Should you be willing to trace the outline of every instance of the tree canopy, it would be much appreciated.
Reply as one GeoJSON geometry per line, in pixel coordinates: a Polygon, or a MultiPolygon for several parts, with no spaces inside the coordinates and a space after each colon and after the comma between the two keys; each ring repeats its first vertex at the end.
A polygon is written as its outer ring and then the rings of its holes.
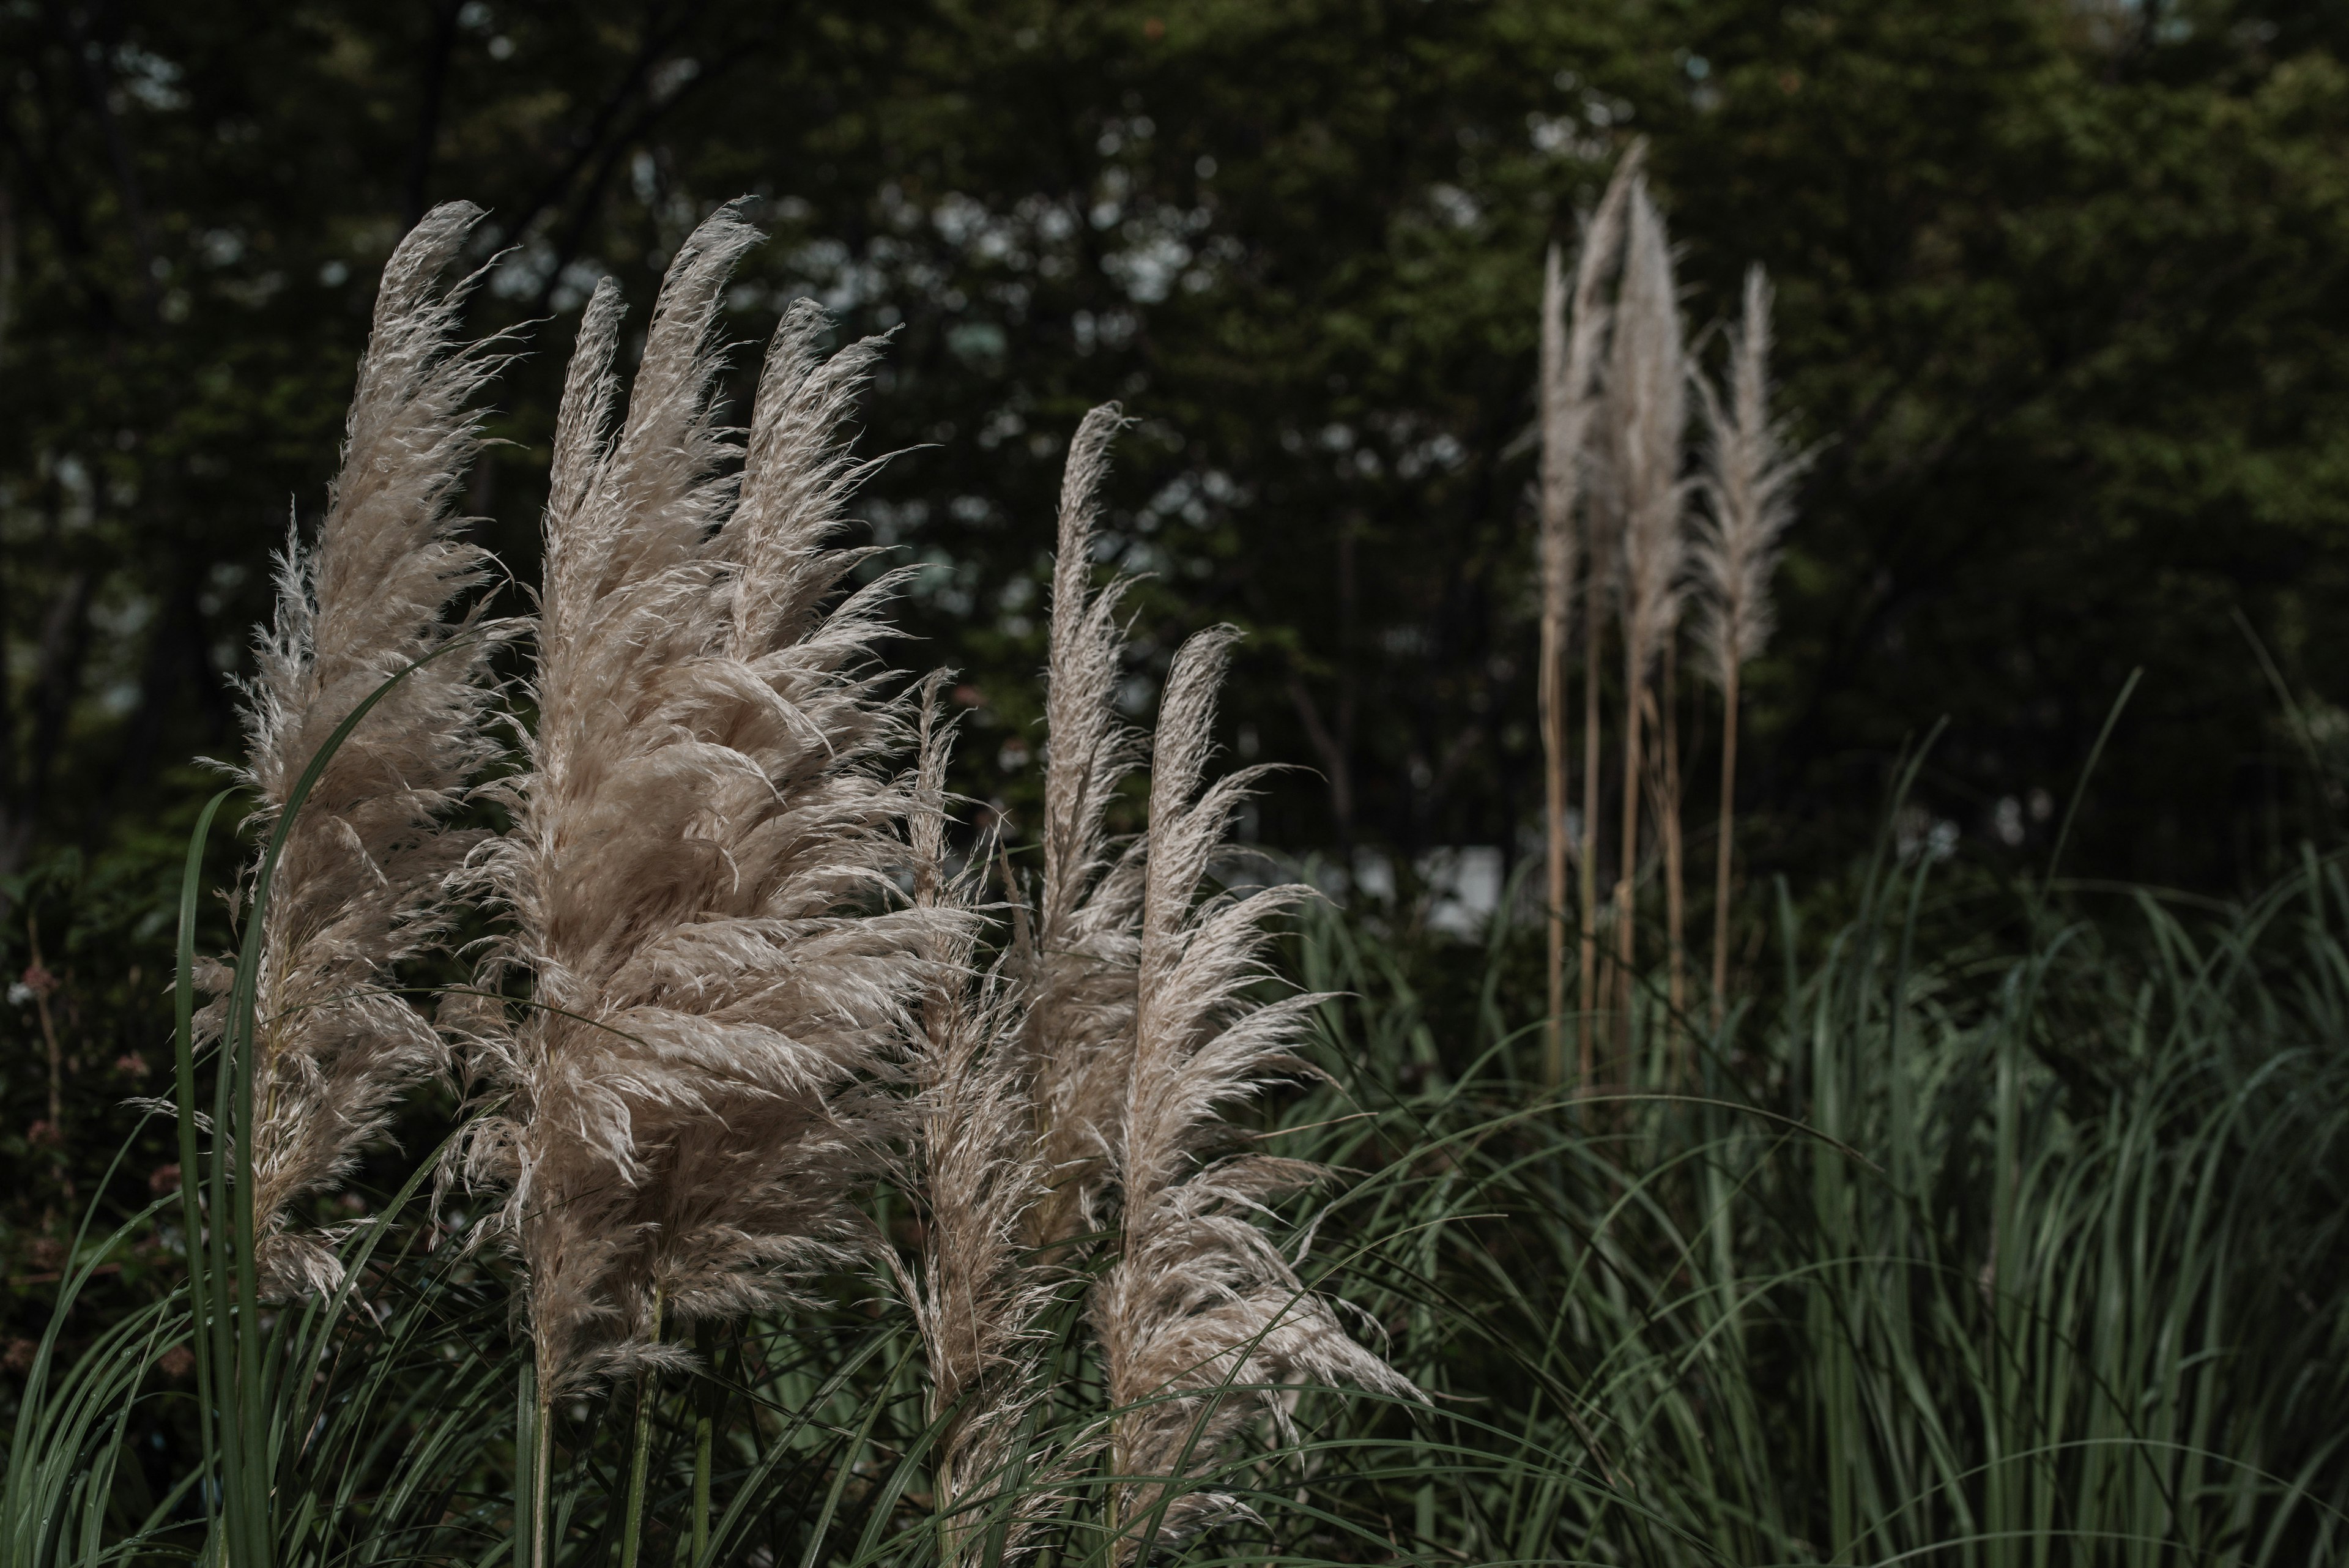
{"type": "Polygon", "coordinates": [[[2041,855],[2129,670],[2146,672],[2094,785],[2076,863],[2100,873],[2227,890],[2262,873],[2331,810],[2325,773],[2349,741],[2338,613],[2349,593],[2349,88],[2339,16],[2311,5],[1708,0],[1561,5],[1532,0],[1154,0],[1148,4],[457,0],[272,6],[19,0],[0,29],[0,572],[6,574],[0,875],[56,853],[158,843],[206,788],[188,759],[233,746],[233,691],[285,533],[319,512],[378,266],[408,223],[453,196],[490,207],[477,325],[533,323],[468,504],[523,583],[531,581],[556,378],[590,287],[618,277],[640,325],[661,266],[711,207],[746,193],[770,234],[730,297],[730,332],[761,337],[792,297],[821,299],[848,333],[896,333],[865,416],[865,452],[898,451],[864,502],[878,539],[916,562],[906,664],[953,664],[972,727],[960,784],[1018,817],[1030,801],[1052,497],[1064,444],[1085,408],[1115,398],[1137,423],[1120,446],[1110,533],[1123,563],[1155,574],[1140,604],[1136,710],[1182,632],[1223,618],[1247,630],[1226,724],[1238,755],[1296,763],[1264,802],[1256,836],[1291,851],[1523,843],[1537,819],[1531,429],[1540,266],[1632,136],[1646,136],[1698,332],[1733,313],[1743,271],[1758,260],[1778,286],[1782,405],[1816,459],[1800,490],[1775,645],[1750,676],[1755,856],[1765,868],[1843,857],[1880,815],[1889,758],[1946,715],[1920,803],[1987,846],[2041,855]]]}

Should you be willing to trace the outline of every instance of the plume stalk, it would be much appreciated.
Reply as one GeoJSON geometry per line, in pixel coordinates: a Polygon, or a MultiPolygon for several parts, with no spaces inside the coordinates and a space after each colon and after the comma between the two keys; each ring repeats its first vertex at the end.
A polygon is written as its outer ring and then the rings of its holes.
{"type": "Polygon", "coordinates": [[[1636,947],[1633,907],[1642,773],[1642,712],[1651,670],[1676,628],[1682,603],[1687,487],[1680,473],[1686,421],[1685,356],[1666,224],[1642,177],[1630,195],[1623,266],[1605,397],[1608,476],[1623,522],[1620,588],[1626,703],[1620,865],[1616,888],[1618,1055],[1630,1047],[1631,983],[1636,947]]]}
{"type": "MultiPolygon", "coordinates": [[[[1619,262],[1630,186],[1643,160],[1645,141],[1635,141],[1620,161],[1598,207],[1585,224],[1569,291],[1560,254],[1553,245],[1546,261],[1541,334],[1539,533],[1542,595],[1541,647],[1538,695],[1546,764],[1546,861],[1548,919],[1548,1020],[1546,1034],[1545,1075],[1552,1089],[1564,1082],[1565,951],[1567,940],[1568,753],[1565,684],[1578,544],[1575,514],[1585,486],[1590,426],[1598,407],[1597,380],[1610,316],[1603,287],[1619,262]]],[[[1583,846],[1585,956],[1581,995],[1589,995],[1591,965],[1587,951],[1596,891],[1589,838],[1596,802],[1585,805],[1583,846]]],[[[1595,686],[1585,722],[1590,747],[1598,741],[1595,686]]],[[[1585,1084],[1590,1074],[1588,1021],[1578,1032],[1585,1084]]],[[[1600,622],[1595,612],[1588,619],[1588,639],[1595,649],[1600,622]]]]}
{"type": "Polygon", "coordinates": [[[1143,842],[1117,845],[1107,832],[1106,813],[1120,785],[1140,761],[1140,740],[1115,710],[1124,639],[1119,616],[1125,583],[1116,578],[1096,590],[1091,585],[1094,541],[1112,443],[1124,419],[1116,404],[1106,404],[1089,412],[1071,442],[1059,504],[1047,682],[1041,876],[1027,938],[1025,1044],[1033,1088],[1032,1112],[1047,1189],[1029,1218],[1030,1244],[1068,1253],[1098,1225],[1115,1163],[1131,1053],[1143,879],[1143,842]]]}
{"type": "Polygon", "coordinates": [[[977,896],[988,857],[985,845],[961,877],[949,872],[945,777],[953,731],[935,716],[943,671],[925,684],[910,836],[916,909],[952,913],[936,926],[915,1057],[915,1180],[925,1220],[919,1279],[906,1282],[929,1368],[929,1417],[940,1425],[934,1462],[943,1561],[958,1564],[978,1555],[990,1526],[989,1489],[1016,1493],[1002,1536],[1004,1552],[1021,1552],[1050,1493],[1033,1483],[1049,1456],[1031,1451],[1025,1417],[1041,1395],[1039,1319],[1053,1302],[1061,1272],[1038,1261],[1024,1234],[1030,1212],[1047,1193],[1044,1157],[1033,1131],[1030,1074],[1020,1047],[1025,1009],[1004,960],[981,967],[977,961],[977,896]]]}
{"type": "Polygon", "coordinates": [[[1252,1420],[1288,1424],[1292,1385],[1341,1383],[1406,1397],[1417,1391],[1379,1357],[1354,1342],[1258,1223],[1276,1196],[1309,1185],[1325,1173],[1309,1162],[1231,1152],[1222,1114],[1304,1068],[1290,1053],[1320,995],[1255,1002],[1247,992],[1267,975],[1268,921],[1311,894],[1298,885],[1199,897],[1211,861],[1261,769],[1245,769],[1206,784],[1216,692],[1236,632],[1221,627],[1195,636],[1177,652],[1163,696],[1154,746],[1131,1054],[1121,1129],[1112,1150],[1123,1217],[1122,1245],[1095,1289],[1092,1319],[1103,1354],[1110,1402],[1114,1550],[1120,1563],[1137,1561],[1154,1539],[1174,1541],[1248,1511],[1209,1479],[1252,1420]]]}
{"type": "Polygon", "coordinates": [[[1728,927],[1733,850],[1734,804],[1742,669],[1764,648],[1775,624],[1771,586],[1784,534],[1794,519],[1791,490],[1808,462],[1808,455],[1788,452],[1783,429],[1771,416],[1769,368],[1773,294],[1764,271],[1756,265],[1744,276],[1742,317],[1730,342],[1724,389],[1700,376],[1695,379],[1708,435],[1702,486],[1706,502],[1692,553],[1704,607],[1698,635],[1723,701],[1723,752],[1716,857],[1712,1005],[1714,1024],[1722,1020],[1727,983],[1728,927]]]}

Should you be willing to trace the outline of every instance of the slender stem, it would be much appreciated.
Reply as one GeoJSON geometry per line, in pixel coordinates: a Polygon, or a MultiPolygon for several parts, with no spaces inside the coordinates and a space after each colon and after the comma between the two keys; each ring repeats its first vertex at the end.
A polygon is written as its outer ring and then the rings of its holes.
{"type": "Polygon", "coordinates": [[[1711,1016],[1716,1032],[1724,1018],[1728,965],[1730,904],[1733,846],[1734,795],[1739,732],[1739,666],[1730,662],[1723,674],[1723,751],[1716,859],[1711,1016]]]}
{"type": "Polygon", "coordinates": [[[551,1395],[542,1386],[533,1389],[536,1405],[533,1466],[531,1498],[531,1529],[534,1568],[552,1568],[555,1559],[555,1543],[551,1510],[553,1428],[551,1395]]]}
{"type": "Polygon", "coordinates": [[[513,1541],[515,1568],[547,1568],[543,1534],[544,1511],[544,1475],[548,1455],[549,1408],[541,1401],[535,1358],[524,1360],[518,1381],[513,1541]]]}
{"type": "Polygon", "coordinates": [[[208,1245],[221,1399],[221,1501],[224,1560],[239,1568],[268,1568],[274,1555],[272,1400],[277,1383],[275,1366],[264,1360],[255,1261],[258,1229],[254,1174],[254,1085],[259,978],[265,961],[272,884],[289,835],[310,792],[340,746],[369,711],[409,673],[474,639],[453,638],[396,673],[351,710],[310,760],[280,810],[254,879],[217,1057],[213,1149],[207,1178],[209,1206],[208,1245]],[[233,1272],[233,1324],[226,1286],[233,1272]]]}
{"type": "Polygon", "coordinates": [[[1597,966],[1598,860],[1596,834],[1599,812],[1599,768],[1601,738],[1599,665],[1605,603],[1601,576],[1595,568],[1588,575],[1585,620],[1584,703],[1583,842],[1580,861],[1580,910],[1578,1053],[1579,1093],[1588,1096],[1596,1087],[1595,1013],[1594,1004],[1597,966]]]}
{"type": "MultiPolygon", "coordinates": [[[[638,1375],[629,1479],[626,1499],[620,1568],[637,1568],[641,1546],[644,1507],[651,1438],[651,1417],[654,1399],[653,1376],[648,1368],[638,1375]]],[[[650,1339],[657,1345],[660,1335],[664,1297],[657,1285],[653,1297],[650,1339]]]]}
{"type": "Polygon", "coordinates": [[[1682,788],[1678,737],[1677,680],[1677,640],[1670,638],[1665,645],[1659,705],[1661,784],[1658,810],[1665,862],[1673,1072],[1676,1082],[1683,1076],[1686,1044],[1678,1023],[1685,1016],[1687,1002],[1684,853],[1681,815],[1682,788]]]}
{"type": "Polygon", "coordinates": [[[1627,1075],[1631,1060],[1633,967],[1635,960],[1634,901],[1642,755],[1640,713],[1641,670],[1627,631],[1626,645],[1625,744],[1621,833],[1619,874],[1616,885],[1617,972],[1611,991],[1617,1000],[1616,1052],[1609,1072],[1627,1075]]]}
{"type": "Polygon", "coordinates": [[[1538,690],[1546,767],[1547,897],[1548,983],[1544,1064],[1544,1086],[1555,1091],[1565,1079],[1565,976],[1568,909],[1568,741],[1564,691],[1564,617],[1552,611],[1544,615],[1538,690]]]}
{"type": "Polygon", "coordinates": [[[694,1428],[694,1463],[692,1490],[690,1563],[698,1568],[708,1557],[710,1512],[710,1486],[715,1426],[723,1392],[716,1364],[717,1324],[706,1319],[696,1325],[696,1347],[700,1359],[702,1382],[698,1401],[694,1428]]]}

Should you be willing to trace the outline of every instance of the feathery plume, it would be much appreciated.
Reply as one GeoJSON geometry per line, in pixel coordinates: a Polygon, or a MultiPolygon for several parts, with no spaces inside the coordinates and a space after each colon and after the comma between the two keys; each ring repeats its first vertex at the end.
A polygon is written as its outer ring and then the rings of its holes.
{"type": "MultiPolygon", "coordinates": [[[[983,1538],[988,1521],[980,1506],[990,1482],[1024,1482],[1040,1457],[1023,1451],[1023,1417],[1040,1393],[1036,1324],[1054,1297],[1054,1274],[1032,1261],[1021,1231],[1043,1190],[1046,1174],[1033,1129],[1019,1033],[1024,1016],[1001,963],[976,971],[974,900],[983,868],[955,879],[947,874],[945,771],[953,734],[936,719],[935,695],[943,672],[924,686],[911,836],[916,908],[960,914],[936,926],[914,1062],[916,1168],[908,1185],[926,1210],[921,1276],[906,1289],[925,1345],[930,1381],[930,1417],[944,1424],[934,1449],[937,1511],[946,1522],[947,1563],[959,1563],[983,1538]]],[[[1005,1550],[1016,1552],[1033,1526],[1041,1494],[1030,1490],[1007,1525],[1005,1550]]]]}
{"type": "Polygon", "coordinates": [[[1726,398],[1701,377],[1696,383],[1708,435],[1702,487],[1709,505],[1700,521],[1692,552],[1695,574],[1702,587],[1703,612],[1699,633],[1717,682],[1726,689],[1736,680],[1738,670],[1762,650],[1775,625],[1770,588],[1782,536],[1794,517],[1789,492],[1809,462],[1806,455],[1786,453],[1784,432],[1769,412],[1772,289],[1761,266],[1750,267],[1744,281],[1742,320],[1729,345],[1726,398]]]}
{"type": "Polygon", "coordinates": [[[1153,1537],[1178,1538],[1248,1511],[1227,1492],[1174,1484],[1209,1474],[1247,1424],[1259,1415],[1285,1424],[1288,1403],[1276,1386],[1310,1380],[1410,1395],[1410,1383],[1346,1334],[1328,1304],[1301,1283],[1294,1264],[1257,1225],[1269,1200],[1323,1174],[1309,1162],[1216,1151],[1227,1136],[1220,1113],[1303,1067],[1288,1052],[1321,996],[1299,995],[1261,1006],[1246,1000],[1247,988],[1265,976],[1266,921],[1310,894],[1296,885],[1197,900],[1198,888],[1237,808],[1264,769],[1245,769],[1202,789],[1217,689],[1234,631],[1225,627],[1194,636],[1177,654],[1163,696],[1152,769],[1148,838],[1130,1064],[1120,1134],[1112,1151],[1123,1208],[1123,1246],[1098,1285],[1092,1309],[1112,1407],[1113,1526],[1119,1562],[1133,1562],[1153,1537]]]}
{"type": "Polygon", "coordinates": [[[1597,406],[1596,379],[1609,317],[1601,290],[1618,257],[1630,181],[1643,160],[1644,141],[1635,141],[1620,161],[1595,213],[1586,223],[1571,291],[1571,315],[1561,255],[1554,245],[1546,258],[1542,319],[1541,360],[1540,556],[1542,586],[1541,658],[1537,691],[1546,759],[1547,880],[1549,915],[1549,1014],[1546,1042],[1546,1076],[1552,1088],[1562,1083],[1568,848],[1568,748],[1565,683],[1578,544],[1574,517],[1582,485],[1589,426],[1597,406]]]}
{"type": "Polygon", "coordinates": [[[1664,221],[1642,179],[1631,194],[1622,284],[1607,389],[1611,481],[1619,494],[1624,524],[1621,593],[1628,667],[1635,682],[1643,681],[1679,620],[1685,553],[1686,486],[1680,476],[1686,423],[1685,360],[1671,254],[1664,221]]]}
{"type": "Polygon", "coordinates": [[[1117,617],[1125,584],[1115,580],[1095,593],[1089,585],[1101,487],[1107,474],[1111,442],[1124,421],[1117,405],[1092,410],[1071,442],[1060,502],[1047,687],[1042,876],[1029,940],[1026,1037],[1039,1146],[1049,1191],[1029,1216],[1029,1240],[1039,1248],[1065,1243],[1093,1228],[1122,1116],[1132,1024],[1143,880],[1140,841],[1118,853],[1105,832],[1104,815],[1116,789],[1139,759],[1137,738],[1114,710],[1123,639],[1117,617]]]}
{"type": "MultiPolygon", "coordinates": [[[[341,1274],[327,1236],[293,1228],[288,1206],[338,1181],[404,1089],[444,1066],[443,1038],[413,1004],[391,992],[396,965],[430,946],[445,929],[441,886],[476,836],[443,826],[468,777],[495,753],[483,732],[490,644],[508,628],[469,612],[453,623],[442,618],[452,601],[489,577],[490,556],[463,539],[450,503],[481,441],[472,398],[507,359],[501,337],[456,347],[459,315],[479,275],[435,288],[482,213],[468,202],[438,206],[402,240],[387,265],[348,417],[343,464],[314,545],[291,536],[278,565],[275,624],[258,647],[258,674],[246,687],[247,761],[237,775],[261,796],[260,825],[273,824],[329,735],[384,682],[424,659],[362,720],[326,764],[287,835],[274,872],[254,981],[254,1207],[260,1284],[271,1298],[333,1288],[341,1274]]],[[[208,1033],[222,1025],[225,1003],[205,1009],[208,1033]]]]}
{"type": "Polygon", "coordinates": [[[1790,488],[1807,464],[1807,455],[1787,453],[1781,427],[1770,417],[1769,405],[1772,290],[1758,265],[1745,275],[1742,320],[1731,341],[1725,400],[1702,375],[1695,379],[1708,433],[1702,488],[1709,504],[1693,548],[1695,573],[1703,591],[1704,616],[1699,633],[1723,695],[1723,742],[1716,873],[1712,1011],[1716,1026],[1723,1014],[1727,979],[1728,921],[1733,849],[1739,689],[1743,665],[1761,651],[1775,624],[1770,592],[1782,536],[1793,519],[1790,488]]]}
{"type": "Polygon", "coordinates": [[[834,600],[842,578],[866,553],[835,545],[841,504],[865,471],[846,459],[838,434],[879,346],[870,338],[823,358],[823,314],[805,302],[788,310],[764,362],[739,479],[721,471],[737,442],[715,420],[713,322],[730,268],[759,234],[725,209],[697,229],[666,277],[621,428],[608,434],[620,304],[608,281],[590,300],[558,415],[535,690],[541,721],[510,794],[517,826],[482,859],[481,875],[512,912],[512,932],[492,963],[530,973],[534,1000],[519,1026],[483,1040],[483,1064],[508,1098],[474,1142],[469,1168],[507,1184],[503,1219],[525,1267],[541,1407],[604,1374],[675,1356],[660,1345],[663,1321],[705,1321],[794,1299],[809,1275],[865,1256],[868,1229],[852,1204],[895,1125],[888,1094],[941,914],[892,906],[909,788],[880,766],[906,737],[903,708],[880,697],[869,661],[891,576],[834,600]]]}
{"type": "Polygon", "coordinates": [[[1630,978],[1635,953],[1633,896],[1641,783],[1641,698],[1657,656],[1676,628],[1682,590],[1686,487],[1680,474],[1686,419],[1685,361],[1670,248],[1663,220],[1642,178],[1636,180],[1630,203],[1623,268],[1605,396],[1607,480],[1622,522],[1621,604],[1625,684],[1625,762],[1617,907],[1619,1046],[1629,1049],[1630,978]]]}

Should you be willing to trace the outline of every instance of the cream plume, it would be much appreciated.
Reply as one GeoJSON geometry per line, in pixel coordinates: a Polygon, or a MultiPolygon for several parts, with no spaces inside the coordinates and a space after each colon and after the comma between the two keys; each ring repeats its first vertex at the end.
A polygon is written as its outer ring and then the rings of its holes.
{"type": "Polygon", "coordinates": [[[1709,436],[1702,487],[1709,504],[1692,553],[1696,576],[1703,590],[1702,638],[1717,681],[1728,688],[1736,670],[1761,652],[1775,625],[1770,590],[1781,538],[1793,518],[1790,490],[1808,462],[1805,455],[1787,453],[1783,431],[1769,411],[1772,291],[1761,266],[1750,267],[1744,281],[1743,317],[1730,342],[1725,398],[1700,376],[1696,383],[1709,436]]]}
{"type": "Polygon", "coordinates": [[[1118,784],[1137,764],[1139,742],[1114,709],[1123,642],[1118,618],[1123,579],[1092,591],[1092,544],[1111,443],[1123,421],[1116,404],[1092,410],[1071,442],[1061,494],[1052,595],[1044,765],[1043,869],[1031,927],[1026,1029],[1040,1147],[1050,1192],[1030,1215],[1029,1237],[1037,1246],[1063,1242],[1094,1228],[1120,1121],[1131,1035],[1142,883],[1139,843],[1120,854],[1107,838],[1103,816],[1118,784]]]}
{"type": "MultiPolygon", "coordinates": [[[[341,1275],[328,1237],[296,1229],[287,1211],[295,1199],[332,1188],[387,1121],[400,1093],[446,1064],[444,1041],[419,1010],[393,992],[396,965],[435,944],[446,927],[441,886],[475,836],[442,826],[469,776],[496,752],[484,734],[488,650],[508,628],[469,613],[453,623],[442,618],[452,601],[489,578],[490,556],[463,539],[450,503],[481,441],[473,397],[508,359],[502,337],[457,346],[459,317],[478,275],[436,289],[482,212],[468,202],[436,207],[402,240],[387,265],[349,413],[342,468],[313,546],[291,538],[278,566],[275,624],[258,649],[259,672],[246,687],[247,763],[238,775],[262,797],[257,825],[273,824],[330,733],[378,687],[420,659],[353,730],[319,775],[285,839],[264,913],[255,994],[254,1168],[257,1266],[269,1296],[332,1288],[341,1275]]],[[[203,1022],[216,1032],[222,1012],[215,1003],[203,1022]]]]}
{"type": "Polygon", "coordinates": [[[698,228],[668,269],[620,431],[608,435],[620,304],[607,282],[587,306],[558,419],[536,682],[539,724],[511,795],[517,824],[481,866],[513,919],[499,963],[530,973],[534,998],[519,1028],[485,1040],[483,1064],[508,1100],[473,1143],[471,1168],[509,1184],[504,1216],[525,1266],[542,1402],[615,1368],[659,1357],[660,1322],[705,1320],[795,1299],[809,1275],[865,1256],[868,1227],[854,1205],[895,1127],[894,1079],[941,914],[900,907],[888,872],[903,861],[910,789],[882,764],[907,738],[903,705],[883,699],[869,659],[893,576],[841,596],[842,578],[866,553],[836,545],[841,505],[864,471],[848,462],[838,435],[879,347],[870,338],[823,358],[823,314],[804,301],[788,311],[766,356],[738,480],[723,472],[737,442],[715,420],[713,324],[728,274],[759,234],[725,209],[698,228]]]}
{"type": "Polygon", "coordinates": [[[1641,680],[1678,623],[1686,556],[1684,520],[1687,486],[1680,476],[1686,424],[1686,362],[1671,254],[1663,220],[1641,178],[1632,192],[1606,394],[1608,476],[1623,522],[1621,596],[1629,668],[1641,680]]]}
{"type": "Polygon", "coordinates": [[[942,673],[925,685],[911,839],[916,907],[962,916],[938,924],[916,1041],[913,1190],[925,1220],[919,1280],[906,1282],[930,1373],[929,1415],[943,1425],[934,1449],[938,1511],[946,1521],[947,1561],[957,1563],[979,1543],[992,1520],[987,1495],[998,1486],[1019,1489],[1004,1537],[1005,1551],[1018,1552],[1031,1532],[1045,1494],[1031,1483],[1046,1456],[1027,1450],[1023,1418],[1040,1394],[1038,1320],[1053,1300],[1056,1273],[1035,1262],[1021,1231],[1044,1189],[1045,1171],[1033,1128],[1019,1031],[1023,1014],[1002,964],[977,967],[975,903],[988,861],[983,852],[959,878],[947,874],[946,768],[952,731],[936,719],[935,696],[942,673]]]}
{"type": "MultiPolygon", "coordinates": [[[[1631,986],[1636,952],[1635,889],[1642,772],[1642,711],[1651,669],[1676,629],[1683,589],[1687,483],[1681,477],[1686,416],[1684,350],[1665,223],[1641,179],[1632,192],[1604,403],[1606,481],[1622,528],[1621,603],[1625,697],[1621,825],[1616,891],[1616,1016],[1619,1066],[1628,1064],[1632,1037],[1631,986]]],[[[1677,815],[1667,815],[1663,828],[1668,872],[1677,868],[1677,815]]],[[[1678,898],[1676,875],[1668,885],[1668,898],[1678,898]]]]}
{"type": "Polygon", "coordinates": [[[1604,297],[1604,286],[1619,260],[1627,203],[1644,158],[1644,142],[1637,142],[1624,154],[1584,230],[1569,292],[1559,250],[1552,245],[1546,260],[1542,317],[1540,415],[1540,531],[1544,613],[1558,626],[1560,644],[1572,618],[1571,597],[1578,556],[1575,513],[1585,482],[1590,426],[1598,408],[1598,374],[1612,315],[1604,297]]]}

